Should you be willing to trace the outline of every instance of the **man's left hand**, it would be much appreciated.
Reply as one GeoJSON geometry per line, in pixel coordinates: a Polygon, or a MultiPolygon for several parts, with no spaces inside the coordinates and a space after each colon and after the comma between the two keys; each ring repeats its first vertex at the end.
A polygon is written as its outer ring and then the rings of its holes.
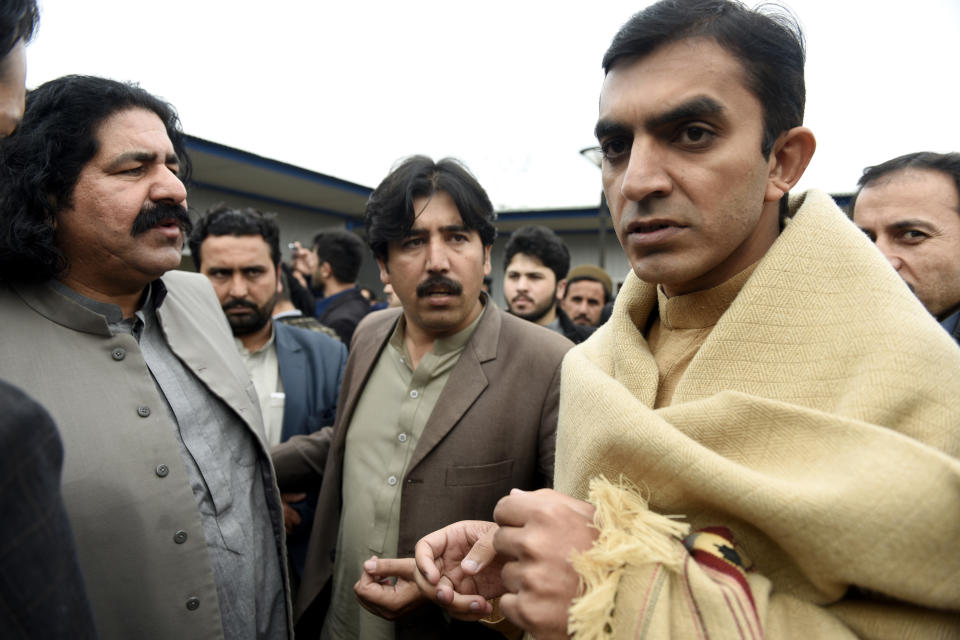
{"type": "Polygon", "coordinates": [[[361,605],[373,614],[391,621],[399,619],[414,611],[426,603],[414,579],[414,574],[418,571],[414,558],[384,559],[373,556],[363,564],[363,572],[359,580],[354,586],[354,591],[361,605]]]}

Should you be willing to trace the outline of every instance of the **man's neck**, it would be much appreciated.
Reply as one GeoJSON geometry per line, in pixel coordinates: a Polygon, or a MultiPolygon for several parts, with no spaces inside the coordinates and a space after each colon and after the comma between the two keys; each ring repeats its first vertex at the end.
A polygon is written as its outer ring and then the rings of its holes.
{"type": "Polygon", "coordinates": [[[409,317],[405,316],[404,329],[404,344],[411,360],[410,367],[414,371],[425,354],[432,351],[436,341],[456,334],[471,325],[483,311],[484,305],[478,300],[477,306],[466,320],[457,327],[445,332],[435,332],[410,322],[409,317]]]}
{"type": "Polygon", "coordinates": [[[116,305],[121,309],[123,318],[131,318],[140,307],[146,284],[124,286],[120,284],[107,287],[97,283],[90,283],[80,278],[73,277],[68,273],[59,279],[62,284],[79,294],[96,301],[116,305]]]}
{"type": "Polygon", "coordinates": [[[545,314],[535,321],[537,324],[543,326],[547,326],[554,322],[557,319],[556,302],[545,314]]]}
{"type": "Polygon", "coordinates": [[[356,283],[342,283],[333,278],[328,279],[323,281],[323,287],[324,297],[331,297],[354,287],[356,283]]]}
{"type": "Polygon", "coordinates": [[[239,336],[240,341],[248,352],[252,353],[263,347],[269,340],[272,334],[273,328],[273,323],[271,319],[258,331],[247,335],[239,336]]]}

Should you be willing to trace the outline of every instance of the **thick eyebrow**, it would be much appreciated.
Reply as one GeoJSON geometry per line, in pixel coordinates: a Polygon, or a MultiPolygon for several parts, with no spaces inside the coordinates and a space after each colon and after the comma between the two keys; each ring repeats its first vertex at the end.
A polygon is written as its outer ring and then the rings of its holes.
{"type": "MultiPolygon", "coordinates": [[[[672,123],[716,117],[726,111],[725,107],[714,99],[706,95],[695,97],[665,112],[651,116],[644,121],[644,128],[649,131],[654,131],[672,123]]],[[[605,137],[629,133],[630,129],[622,124],[607,120],[599,120],[595,128],[595,135],[599,141],[605,137]]]]}
{"type": "MultiPolygon", "coordinates": [[[[440,227],[439,231],[443,233],[455,233],[459,232],[468,233],[472,230],[464,225],[448,225],[446,226],[440,227]]],[[[429,230],[414,227],[409,230],[405,236],[406,237],[429,235],[429,230]]]]}
{"type": "MultiPolygon", "coordinates": [[[[126,164],[135,162],[148,164],[156,162],[158,156],[155,152],[137,151],[131,151],[122,153],[111,160],[107,166],[107,170],[114,170],[126,164]]],[[[179,165],[179,158],[174,152],[166,155],[165,160],[165,164],[170,165],[179,165]]]]}
{"type": "Polygon", "coordinates": [[[899,220],[891,224],[890,228],[897,230],[902,230],[915,227],[919,227],[936,232],[937,228],[934,225],[927,221],[918,219],[906,219],[902,220],[899,220]]]}

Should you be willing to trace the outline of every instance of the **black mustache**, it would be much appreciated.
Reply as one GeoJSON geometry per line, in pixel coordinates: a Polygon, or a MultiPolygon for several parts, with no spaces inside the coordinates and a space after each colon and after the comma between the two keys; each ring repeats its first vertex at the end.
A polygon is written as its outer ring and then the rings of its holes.
{"type": "Polygon", "coordinates": [[[222,308],[225,312],[231,309],[236,308],[246,308],[254,310],[258,310],[257,305],[250,301],[242,299],[233,299],[222,305],[222,308]]]}
{"type": "Polygon", "coordinates": [[[186,208],[181,205],[170,203],[159,203],[154,205],[142,207],[131,227],[131,235],[136,236],[152,229],[162,221],[171,219],[175,220],[185,236],[189,236],[193,228],[193,224],[190,219],[186,208]]]}
{"type": "Polygon", "coordinates": [[[416,289],[416,293],[418,297],[426,297],[430,295],[430,289],[437,287],[441,287],[450,291],[451,295],[461,295],[463,285],[447,277],[438,275],[432,276],[419,284],[416,289]]]}

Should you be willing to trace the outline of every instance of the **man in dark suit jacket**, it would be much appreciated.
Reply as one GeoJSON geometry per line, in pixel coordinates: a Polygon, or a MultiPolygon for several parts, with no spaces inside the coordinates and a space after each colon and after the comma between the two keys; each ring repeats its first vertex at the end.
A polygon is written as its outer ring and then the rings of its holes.
{"type": "Polygon", "coordinates": [[[342,398],[334,427],[307,437],[295,437],[272,452],[283,491],[303,491],[322,482],[316,524],[311,536],[306,569],[295,607],[298,637],[345,638],[445,638],[497,637],[496,633],[476,623],[450,622],[436,606],[423,604],[409,574],[398,573],[395,588],[411,595],[400,609],[383,600],[385,579],[393,571],[378,570],[376,556],[409,558],[419,537],[455,520],[489,517],[499,496],[513,488],[534,489],[551,485],[561,360],[572,344],[566,338],[499,311],[479,289],[490,269],[489,254],[495,236],[493,207],[484,191],[466,169],[453,161],[414,157],[400,164],[371,195],[366,214],[367,238],[379,262],[383,282],[392,286],[403,306],[373,313],[362,321],[356,332],[344,377],[342,398]],[[366,609],[396,621],[389,623],[360,607],[351,586],[366,609]]]}
{"type": "Polygon", "coordinates": [[[335,330],[345,344],[350,345],[356,325],[370,310],[370,303],[361,293],[356,283],[363,259],[364,249],[362,241],[352,232],[337,229],[320,232],[313,238],[312,250],[305,250],[296,242],[294,253],[294,269],[305,282],[309,282],[323,295],[316,300],[315,316],[320,323],[335,330]]]}
{"type": "MultiPolygon", "coordinates": [[[[239,210],[217,206],[199,221],[190,237],[190,245],[196,266],[212,283],[235,336],[238,348],[257,391],[264,420],[267,446],[277,445],[295,435],[307,435],[333,423],[341,380],[347,357],[346,347],[336,339],[324,334],[273,322],[272,313],[282,288],[279,266],[279,230],[271,218],[251,209],[239,210]]],[[[316,499],[314,490],[293,507],[297,514],[288,514],[288,552],[297,578],[302,572],[316,499]]]]}

